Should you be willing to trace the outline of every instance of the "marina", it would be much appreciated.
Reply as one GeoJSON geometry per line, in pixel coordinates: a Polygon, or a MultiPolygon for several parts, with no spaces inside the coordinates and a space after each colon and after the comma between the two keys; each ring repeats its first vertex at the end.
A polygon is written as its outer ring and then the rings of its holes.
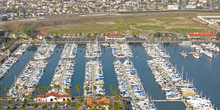
{"type": "Polygon", "coordinates": [[[3,76],[4,78],[4,76],[13,65],[19,60],[19,56],[20,56],[26,51],[29,46],[29,44],[23,44],[19,46],[12,54],[12,56],[8,57],[9,58],[5,61],[4,62],[0,67],[0,80],[3,76]]]}
{"type": "Polygon", "coordinates": [[[15,84],[11,88],[8,93],[8,96],[17,97],[22,96],[22,94],[26,95],[27,96],[33,93],[31,92],[34,92],[35,88],[40,80],[43,74],[44,70],[44,69],[47,65],[47,61],[43,60],[39,60],[41,61],[30,61],[27,65],[23,71],[16,79],[15,84]]]}
{"type": "MultiPolygon", "coordinates": [[[[179,65],[176,66],[177,70],[181,70],[181,66],[183,65],[186,71],[190,73],[187,79],[193,79],[193,85],[197,87],[196,91],[203,91],[202,93],[209,97],[211,95],[210,101],[218,108],[219,102],[217,85],[215,86],[213,85],[219,81],[212,76],[218,76],[215,71],[219,69],[214,65],[218,65],[219,60],[218,53],[216,55],[216,59],[213,59],[213,61],[207,57],[205,57],[199,60],[194,60],[193,56],[189,56],[187,59],[183,59],[183,57],[177,54],[183,51],[188,53],[193,50],[189,47],[171,46],[167,45],[169,46],[165,46],[171,57],[170,59],[170,63],[179,65]],[[208,85],[203,82],[204,80],[203,76],[209,79],[208,85]],[[202,61],[207,63],[202,63],[202,70],[199,69],[202,61]],[[195,68],[192,68],[192,65],[195,65],[195,68]],[[211,71],[206,68],[212,68],[211,71]],[[206,73],[213,73],[210,75],[206,73]],[[214,90],[216,91],[210,91],[210,89],[214,90]],[[207,66],[207,64],[213,66],[207,66]],[[182,62],[185,61],[185,63],[182,62]],[[199,71],[199,75],[198,72],[199,71]]],[[[160,90],[157,85],[154,84],[154,77],[151,78],[152,73],[147,68],[146,61],[151,59],[144,53],[143,55],[144,48],[139,45],[130,45],[131,48],[134,54],[134,57],[130,59],[134,64],[139,72],[137,73],[142,81],[143,87],[149,96],[152,96],[152,100],[166,100],[166,94],[160,90]]],[[[82,72],[85,70],[85,66],[81,66],[87,62],[84,56],[85,54],[85,45],[80,45],[77,51],[76,64],[74,74],[72,78],[71,85],[72,90],[71,94],[74,96],[78,96],[78,92],[75,90],[74,86],[79,83],[83,88],[84,76],[85,72],[82,72]]],[[[109,86],[113,83],[116,88],[118,84],[114,84],[109,77],[117,77],[109,74],[116,74],[114,73],[108,73],[109,75],[107,77],[105,76],[109,69],[107,69],[108,64],[113,63],[114,58],[112,54],[111,49],[106,47],[102,47],[102,55],[101,59],[103,66],[103,71],[105,79],[104,79],[106,87],[106,94],[111,94],[111,89],[110,91],[109,86]],[[110,59],[106,58],[110,57],[110,59]]],[[[59,47],[59,51],[55,50],[51,58],[54,59],[49,61],[48,65],[55,65],[51,68],[52,72],[45,70],[46,74],[42,76],[42,78],[39,82],[40,87],[49,86],[51,81],[50,79],[53,78],[53,74],[55,69],[58,64],[58,62],[51,63],[55,59],[59,60],[61,52],[63,46],[59,47]],[[47,86],[43,79],[48,79],[49,83],[47,86]],[[45,77],[47,74],[47,78],[45,77]]],[[[181,110],[185,108],[183,102],[173,103],[175,102],[170,103],[166,103],[154,101],[155,105],[159,109],[168,110],[172,108],[174,110],[181,110]]],[[[22,61],[24,55],[29,59],[24,59],[28,61],[32,59],[26,56],[27,54],[29,57],[31,52],[33,56],[33,51],[26,51],[29,53],[25,53],[21,57],[22,61]]],[[[4,77],[2,81],[6,82],[4,78],[8,78],[11,73],[10,72],[15,68],[13,67],[18,67],[17,63],[9,70],[9,74],[4,77]]],[[[17,61],[21,67],[19,68],[24,68],[26,64],[25,63],[21,65],[21,61],[17,61]]],[[[15,79],[13,74],[11,79],[15,79]]],[[[12,74],[17,73],[16,71],[12,74]]],[[[83,93],[82,89],[80,92],[83,93]]],[[[8,86],[10,87],[10,83],[8,86]]],[[[192,82],[192,80],[189,81],[192,82]]],[[[4,86],[1,87],[4,88],[4,86]]],[[[3,93],[5,92],[0,92],[3,93]]],[[[194,102],[189,102],[192,103],[194,102]]],[[[186,74],[185,75],[186,78],[186,74]]]]}
{"type": "Polygon", "coordinates": [[[48,44],[43,44],[39,47],[38,47],[37,51],[34,56],[35,60],[36,59],[38,60],[29,61],[29,62],[25,67],[21,74],[16,78],[14,84],[10,89],[7,95],[9,96],[16,97],[20,96],[21,97],[23,95],[28,96],[32,94],[37,86],[44,73],[44,69],[45,69],[48,63],[49,62],[45,60],[47,59],[40,60],[42,58],[48,58],[51,56],[56,46],[56,44],[51,44],[51,46],[45,46],[48,44]],[[41,57],[40,59],[36,58],[36,55],[40,57],[41,57]],[[49,51],[44,51],[44,50],[48,50],[49,51]],[[43,51],[41,50],[42,48],[43,50],[43,51]],[[46,53],[43,53],[44,52],[46,53]],[[42,56],[39,56],[40,55],[42,56]]]}
{"type": "Polygon", "coordinates": [[[169,55],[164,48],[163,48],[158,44],[154,44],[144,43],[142,44],[145,49],[145,50],[150,57],[155,58],[163,57],[164,58],[169,58],[170,56],[169,55]]]}
{"type": "Polygon", "coordinates": [[[61,58],[75,58],[76,57],[77,49],[77,44],[76,44],[73,42],[72,44],[70,43],[65,44],[64,47],[63,52],[62,50],[61,58]]]}
{"type": "Polygon", "coordinates": [[[176,100],[185,99],[186,101],[187,110],[188,109],[205,109],[214,110],[214,107],[211,102],[210,99],[207,99],[201,95],[198,94],[196,89],[193,84],[193,82],[190,82],[187,78],[186,80],[182,79],[183,75],[183,71],[182,74],[182,75],[178,72],[176,68],[168,61],[166,59],[160,58],[155,58],[151,60],[148,60],[147,62],[148,66],[151,70],[154,75],[154,79],[155,78],[157,83],[160,85],[161,89],[165,92],[167,101],[168,100],[176,100]]]}
{"type": "Polygon", "coordinates": [[[50,87],[52,87],[51,90],[47,91],[50,93],[50,92],[62,94],[69,94],[69,91],[68,91],[71,87],[71,79],[74,73],[75,60],[73,59],[60,59],[60,60],[55,70],[55,73],[53,77],[51,82],[50,87]]]}
{"type": "Polygon", "coordinates": [[[95,43],[90,43],[86,44],[86,52],[85,57],[89,59],[92,59],[101,57],[101,47],[98,42],[97,40],[95,43]]]}
{"type": "Polygon", "coordinates": [[[86,64],[85,71],[85,79],[83,89],[84,87],[84,95],[85,97],[96,96],[104,96],[105,94],[105,88],[103,88],[104,86],[104,81],[103,72],[102,67],[103,69],[102,64],[100,60],[99,62],[98,58],[96,61],[89,60],[86,64]]]}
{"type": "Polygon", "coordinates": [[[112,49],[112,53],[114,57],[118,58],[122,58],[133,57],[133,54],[128,44],[126,43],[123,44],[115,43],[110,45],[112,49]]]}
{"type": "Polygon", "coordinates": [[[56,46],[56,44],[41,44],[39,48],[38,46],[38,49],[34,56],[34,60],[42,60],[50,58],[50,57],[53,53],[54,50],[56,46]]]}
{"type": "Polygon", "coordinates": [[[140,79],[135,68],[134,67],[133,63],[128,59],[123,62],[123,63],[118,60],[114,62],[115,72],[117,75],[117,77],[119,85],[120,95],[123,97],[127,98],[131,98],[132,102],[131,103],[133,109],[147,109],[156,110],[156,109],[150,98],[146,93],[143,87],[140,79]]]}

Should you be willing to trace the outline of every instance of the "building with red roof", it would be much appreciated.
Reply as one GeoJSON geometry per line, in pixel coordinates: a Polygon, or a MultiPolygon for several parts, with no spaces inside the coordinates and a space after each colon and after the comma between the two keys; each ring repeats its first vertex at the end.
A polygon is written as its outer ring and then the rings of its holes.
{"type": "Polygon", "coordinates": [[[44,33],[40,33],[42,34],[38,34],[37,37],[37,38],[41,40],[46,38],[48,35],[44,33]]]}
{"type": "Polygon", "coordinates": [[[69,95],[61,94],[53,93],[54,92],[44,95],[37,95],[37,102],[66,102],[67,100],[71,100],[71,97],[73,96],[69,95]]]}
{"type": "Polygon", "coordinates": [[[216,34],[210,33],[201,33],[196,32],[188,34],[188,38],[191,40],[216,40],[217,36],[216,38],[216,34]]]}
{"type": "Polygon", "coordinates": [[[122,34],[116,34],[112,33],[105,36],[105,38],[106,41],[117,41],[115,40],[120,41],[124,41],[126,39],[124,35],[122,34]]]}

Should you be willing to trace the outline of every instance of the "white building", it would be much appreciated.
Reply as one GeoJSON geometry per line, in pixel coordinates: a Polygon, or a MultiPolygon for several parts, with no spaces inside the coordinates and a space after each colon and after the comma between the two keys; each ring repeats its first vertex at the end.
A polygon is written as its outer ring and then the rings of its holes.
{"type": "Polygon", "coordinates": [[[109,35],[105,36],[105,40],[108,41],[123,41],[127,39],[123,36],[125,35],[119,34],[107,34],[109,35]]]}
{"type": "Polygon", "coordinates": [[[71,100],[71,95],[65,95],[61,94],[63,95],[54,93],[48,93],[50,94],[42,95],[38,95],[37,98],[37,102],[66,102],[67,100],[71,100]]]}
{"type": "Polygon", "coordinates": [[[167,8],[169,10],[179,10],[179,5],[168,5],[167,8]]]}
{"type": "Polygon", "coordinates": [[[196,6],[194,5],[186,5],[186,8],[189,9],[196,9],[196,6]]]}

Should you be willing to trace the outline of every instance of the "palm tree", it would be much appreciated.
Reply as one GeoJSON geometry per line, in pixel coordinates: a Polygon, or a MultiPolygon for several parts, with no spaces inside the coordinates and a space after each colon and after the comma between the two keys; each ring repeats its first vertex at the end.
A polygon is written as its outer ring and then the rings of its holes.
{"type": "Polygon", "coordinates": [[[10,100],[6,103],[10,105],[12,103],[11,100],[10,100]]]}
{"type": "Polygon", "coordinates": [[[16,84],[15,88],[17,91],[19,89],[17,85],[16,84]]]}
{"type": "Polygon", "coordinates": [[[80,92],[81,86],[77,84],[75,87],[77,90],[80,97],[80,92]]]}
{"type": "Polygon", "coordinates": [[[71,100],[67,100],[66,104],[68,105],[66,106],[71,106],[71,100]]]}
{"type": "Polygon", "coordinates": [[[36,103],[33,107],[36,109],[39,105],[37,104],[36,103]]]}
{"type": "Polygon", "coordinates": [[[46,86],[45,89],[46,92],[50,91],[49,90],[49,86],[46,86]]]}
{"type": "Polygon", "coordinates": [[[50,85],[49,88],[50,92],[52,89],[52,87],[50,85]]]}
{"type": "Polygon", "coordinates": [[[73,92],[72,91],[72,89],[69,89],[69,93],[73,92]]]}
{"type": "Polygon", "coordinates": [[[27,86],[24,86],[24,89],[27,89],[27,86]]]}
{"type": "Polygon", "coordinates": [[[77,104],[76,103],[75,108],[80,109],[81,109],[81,104],[77,104]]]}
{"type": "Polygon", "coordinates": [[[60,91],[61,87],[62,86],[58,85],[57,86],[58,93],[60,91]]]}
{"type": "Polygon", "coordinates": [[[48,107],[46,104],[41,107],[44,109],[48,108],[48,107]]]}
{"type": "Polygon", "coordinates": [[[41,94],[42,90],[40,87],[39,87],[37,91],[38,91],[39,94],[41,94]]]}
{"type": "Polygon", "coordinates": [[[25,105],[22,104],[22,106],[20,108],[23,110],[25,109],[25,105]]]}
{"type": "Polygon", "coordinates": [[[3,109],[4,108],[1,104],[0,107],[0,109],[3,109]]]}
{"type": "Polygon", "coordinates": [[[7,92],[9,91],[9,87],[6,86],[5,89],[6,93],[7,92]]]}
{"type": "Polygon", "coordinates": [[[89,92],[87,91],[89,91],[89,87],[87,85],[85,88],[85,91],[89,92]]]}
{"type": "Polygon", "coordinates": [[[106,89],[104,85],[102,87],[103,92],[104,90],[105,92],[105,88],[106,89]]]}
{"type": "Polygon", "coordinates": [[[35,84],[32,86],[35,88],[38,86],[35,84]]]}
{"type": "Polygon", "coordinates": [[[112,92],[112,97],[113,95],[113,91],[114,87],[115,86],[111,85],[110,88],[112,92]]]}
{"type": "MultiPolygon", "coordinates": [[[[98,86],[93,86],[93,90],[96,91],[97,87],[98,86]]],[[[95,95],[95,92],[94,93],[95,95]]]]}

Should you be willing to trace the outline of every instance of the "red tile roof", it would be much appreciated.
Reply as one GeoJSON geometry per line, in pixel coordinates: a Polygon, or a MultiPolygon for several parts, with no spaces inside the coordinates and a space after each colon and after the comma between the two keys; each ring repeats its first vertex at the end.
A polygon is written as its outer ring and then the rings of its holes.
{"type": "Polygon", "coordinates": [[[108,34],[107,37],[124,37],[124,35],[122,34],[108,34]]]}
{"type": "Polygon", "coordinates": [[[37,98],[46,98],[50,96],[61,97],[71,97],[71,95],[67,95],[54,93],[48,93],[50,94],[42,95],[37,95],[37,98]]]}
{"type": "Polygon", "coordinates": [[[37,35],[39,38],[40,36],[45,37],[48,35],[44,33],[42,33],[37,35]]]}
{"type": "Polygon", "coordinates": [[[193,33],[192,35],[192,33],[188,35],[191,37],[216,37],[216,34],[208,33],[193,33]]]}

